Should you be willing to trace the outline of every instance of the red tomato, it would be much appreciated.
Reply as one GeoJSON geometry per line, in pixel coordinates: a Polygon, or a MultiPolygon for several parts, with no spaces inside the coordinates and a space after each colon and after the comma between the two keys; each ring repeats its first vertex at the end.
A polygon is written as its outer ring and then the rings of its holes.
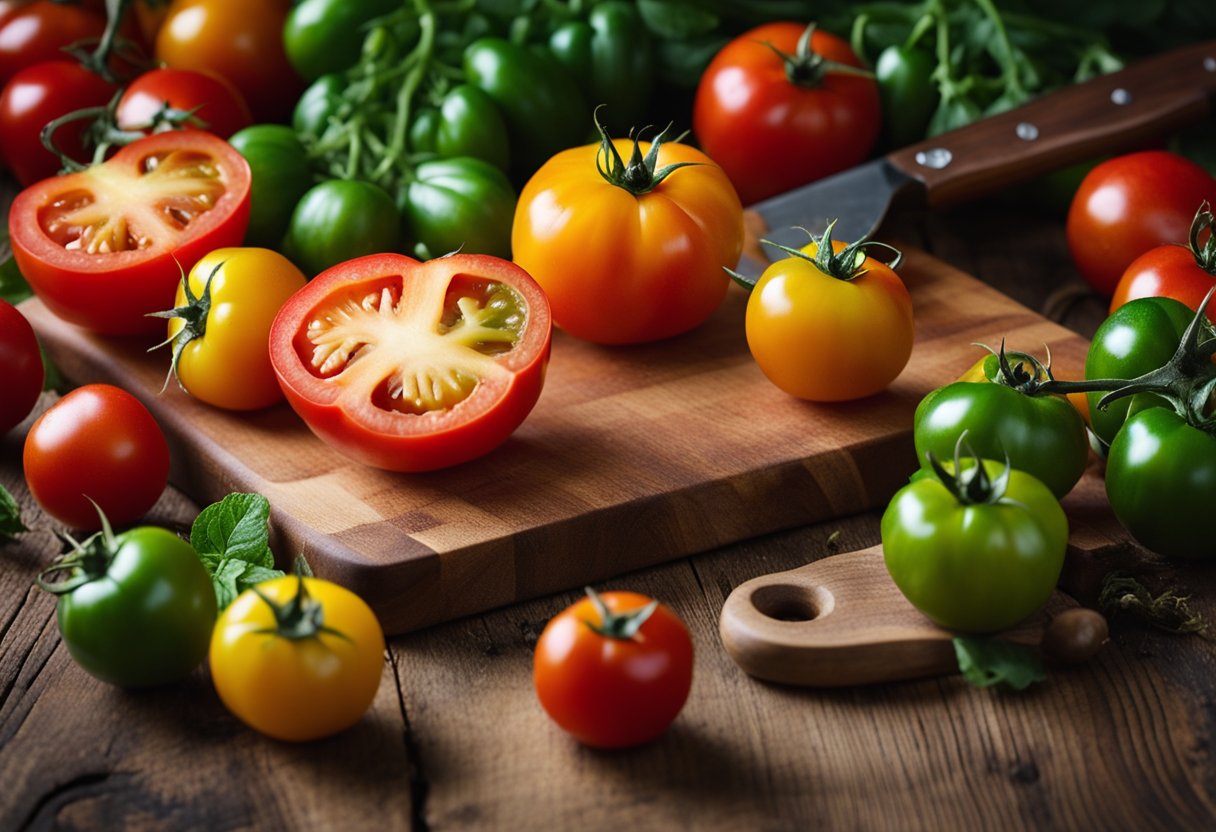
{"type": "Polygon", "coordinates": [[[71,391],[36,420],[26,437],[23,456],[24,473],[31,494],[49,515],[72,528],[99,528],[98,514],[88,498],[96,502],[115,526],[138,520],[153,506],[165,488],[169,466],[169,449],[160,427],[145,407],[132,395],[119,388],[103,384],[90,384],[71,391]]]}
{"type": "Polygon", "coordinates": [[[289,115],[305,85],[286,57],[282,34],[290,3],[285,0],[260,0],[244,3],[233,0],[173,0],[158,31],[155,46],[156,58],[168,66],[208,71],[225,78],[242,93],[257,121],[282,121],[289,115]]]}
{"type": "Polygon", "coordinates": [[[201,71],[163,67],[143,73],[127,87],[117,105],[116,120],[119,127],[127,130],[144,128],[164,109],[170,108],[181,111],[194,111],[194,116],[202,122],[200,128],[226,139],[234,133],[252,124],[252,116],[241,94],[220,76],[201,71]]]}
{"type": "MultiPolygon", "coordinates": [[[[1212,232],[1216,219],[1206,203],[1195,215],[1189,234],[1190,245],[1165,245],[1154,248],[1134,260],[1124,273],[1115,290],[1110,307],[1111,313],[1129,301],[1144,297],[1171,297],[1196,310],[1207,292],[1216,284],[1216,235],[1212,232]]],[[[1210,305],[1205,313],[1216,324],[1216,308],[1210,305]]]]}
{"type": "Polygon", "coordinates": [[[240,245],[249,218],[250,170],[242,156],[226,142],[204,131],[176,131],[148,136],[122,148],[112,159],[79,172],[48,179],[21,191],[10,208],[9,230],[16,263],[36,293],[60,317],[96,332],[108,334],[151,334],[163,331],[164,322],[147,314],[172,308],[181,273],[212,249],[240,245]]]}
{"type": "Polygon", "coordinates": [[[1198,165],[1180,156],[1164,151],[1146,151],[1117,157],[1099,164],[1085,177],[1073,198],[1067,219],[1067,239],[1074,262],[1082,277],[1104,296],[1111,296],[1124,272],[1134,259],[1156,246],[1184,243],[1195,212],[1204,201],[1216,202],[1216,180],[1198,165]]]}
{"type": "MultiPolygon", "coordinates": [[[[115,86],[75,62],[64,59],[37,63],[17,72],[0,93],[0,155],[21,185],[26,186],[56,174],[62,167],[62,161],[43,146],[40,136],[43,127],[51,120],[82,108],[104,106],[114,94],[115,86]]],[[[91,154],[83,145],[82,136],[89,122],[84,120],[66,124],[54,132],[54,145],[71,158],[82,163],[89,161],[91,154]]]]}
{"type": "Polygon", "coordinates": [[[42,62],[65,58],[62,48],[85,39],[100,39],[106,24],[104,14],[80,6],[42,0],[37,0],[11,9],[0,20],[0,85],[4,84],[21,69],[42,62]]]}
{"type": "Polygon", "coordinates": [[[449,466],[479,457],[501,444],[527,416],[539,397],[550,350],[551,318],[546,295],[525,271],[504,260],[487,255],[456,254],[421,263],[400,254],[379,254],[349,260],[322,272],[284,304],[270,330],[271,363],[289,402],[314,433],[340,451],[365,464],[398,471],[425,471],[449,466]]]}
{"type": "Polygon", "coordinates": [[[590,747],[623,748],[653,740],[665,731],[683,708],[692,682],[693,648],[687,628],[674,612],[661,603],[645,614],[653,599],[633,592],[609,592],[581,600],[551,619],[538,640],[534,656],[534,686],[541,705],[560,727],[590,747]],[[641,626],[630,636],[628,618],[646,614],[641,626]]]}
{"type": "Polygon", "coordinates": [[[826,32],[815,29],[806,52],[798,53],[799,41],[808,27],[791,21],[766,24],[739,35],[717,53],[702,76],[694,100],[693,127],[702,148],[727,174],[746,205],[851,167],[868,157],[881,128],[881,107],[877,85],[873,78],[833,71],[824,61],[860,68],[862,64],[845,41],[826,32]]]}
{"type": "Polygon", "coordinates": [[[35,334],[27,319],[12,305],[0,298],[0,390],[4,391],[0,399],[0,434],[6,433],[26,418],[33,409],[43,388],[44,368],[35,334]]]}

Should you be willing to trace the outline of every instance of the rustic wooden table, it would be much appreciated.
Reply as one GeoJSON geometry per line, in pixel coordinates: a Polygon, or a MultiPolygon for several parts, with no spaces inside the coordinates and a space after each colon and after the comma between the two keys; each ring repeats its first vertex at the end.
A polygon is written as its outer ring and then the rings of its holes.
{"type": "MultiPolygon", "coordinates": [[[[550,723],[534,698],[531,680],[532,647],[546,620],[578,597],[571,591],[392,639],[380,692],[370,712],[354,729],[326,741],[290,746],[248,731],[220,705],[204,667],[182,684],[128,693],[93,680],[71,661],[56,630],[53,598],[31,585],[59,548],[22,484],[19,428],[0,442],[0,481],[18,496],[33,529],[0,556],[0,828],[209,829],[449,829],[590,828],[658,829],[961,828],[1208,829],[1216,827],[1216,648],[1209,639],[1166,635],[1124,618],[1112,621],[1112,641],[1098,658],[1018,695],[976,690],[957,677],[829,691],[785,688],[757,682],[741,672],[721,649],[717,632],[718,614],[730,590],[748,578],[878,542],[878,512],[752,540],[616,579],[611,584],[665,599],[687,621],[697,650],[693,690],[685,710],[665,737],[645,747],[611,754],[582,748],[550,723]]],[[[1103,316],[1103,303],[1085,293],[1068,257],[1061,219],[1038,216],[1025,205],[989,201],[945,214],[901,217],[886,236],[917,245],[1088,336],[1103,316]]],[[[1216,574],[1210,566],[1153,570],[1152,585],[1178,587],[1210,618],[1216,616],[1216,574]]],[[[152,520],[187,527],[198,508],[170,489],[154,509],[152,520]]]]}

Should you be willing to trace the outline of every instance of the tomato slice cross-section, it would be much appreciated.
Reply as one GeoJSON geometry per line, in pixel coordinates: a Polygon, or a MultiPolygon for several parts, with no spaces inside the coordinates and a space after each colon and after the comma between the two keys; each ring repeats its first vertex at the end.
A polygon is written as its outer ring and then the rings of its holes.
{"type": "Polygon", "coordinates": [[[552,325],[547,297],[527,273],[510,262],[491,256],[457,254],[422,263],[402,255],[380,254],[350,260],[321,273],[283,305],[269,336],[272,362],[289,402],[315,434],[348,456],[369,465],[397,471],[434,470],[478,458],[502,443],[522,422],[539,399],[550,350],[552,325]]]}

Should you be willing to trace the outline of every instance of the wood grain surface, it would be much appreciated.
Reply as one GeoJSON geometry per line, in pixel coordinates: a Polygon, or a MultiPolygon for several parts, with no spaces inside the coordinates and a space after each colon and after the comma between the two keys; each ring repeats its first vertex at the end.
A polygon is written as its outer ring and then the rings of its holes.
{"type": "MultiPolygon", "coordinates": [[[[1205,638],[1169,636],[1122,614],[1112,619],[1112,642],[1097,659],[1017,695],[971,689],[959,676],[820,692],[759,682],[744,674],[723,651],[717,632],[718,615],[729,593],[748,579],[879,543],[877,510],[772,534],[625,575],[598,586],[647,592],[668,602],[689,626],[696,650],[694,686],[685,710],[664,738],[641,748],[609,754],[583,748],[553,726],[534,699],[531,678],[532,647],[546,621],[579,596],[566,591],[391,639],[383,685],[371,711],[355,729],[323,742],[291,747],[250,733],[221,709],[204,668],[185,683],[133,696],[93,681],[73,664],[56,633],[53,599],[32,587],[33,575],[59,551],[49,524],[21,487],[21,427],[0,439],[0,481],[20,496],[32,531],[0,555],[0,829],[232,829],[517,830],[541,829],[732,830],[1211,830],[1216,818],[1216,646],[1205,638]]],[[[910,218],[891,237],[916,244],[1086,335],[1102,319],[1104,304],[1083,289],[1069,261],[1060,220],[1035,215],[1033,204],[985,202],[957,212],[910,218]]],[[[1154,589],[1177,588],[1210,620],[1216,615],[1216,572],[1210,567],[1148,563],[1111,543],[1092,572],[1114,562],[1142,573],[1154,589]]],[[[191,523],[198,506],[169,490],[149,519],[181,527],[191,523]]]]}
{"type": "Polygon", "coordinates": [[[768,382],[748,354],[741,321],[747,295],[733,290],[715,317],[690,335],[645,347],[605,349],[557,333],[545,391],[533,414],[504,446],[481,460],[431,474],[401,474],[373,469],[348,460],[314,437],[285,404],[253,415],[217,411],[164,384],[168,354],[147,352],[143,341],[97,337],[57,319],[34,298],[22,307],[65,377],[79,383],[106,381],[132,391],[147,404],[167,432],[174,451],[174,482],[200,503],[214,502],[232,490],[255,491],[269,497],[282,560],[303,551],[319,575],[335,578],[371,602],[390,634],[572,587],[760,534],[883,506],[912,470],[911,415],[920,398],[944,379],[957,376],[982,354],[973,341],[1039,352],[1047,344],[1061,373],[1080,370],[1085,341],[927,254],[911,251],[900,271],[913,296],[917,339],[909,365],[888,391],[864,401],[826,405],[796,401],[768,382]]]}

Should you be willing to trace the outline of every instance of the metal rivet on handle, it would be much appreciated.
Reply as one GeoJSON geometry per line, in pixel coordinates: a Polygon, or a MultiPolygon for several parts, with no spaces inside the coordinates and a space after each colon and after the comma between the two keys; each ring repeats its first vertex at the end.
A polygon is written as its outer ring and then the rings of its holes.
{"type": "Polygon", "coordinates": [[[1132,99],[1131,93],[1127,90],[1123,88],[1118,88],[1111,92],[1111,100],[1114,104],[1122,106],[1131,103],[1132,99]]]}
{"type": "Polygon", "coordinates": [[[940,169],[944,168],[952,162],[952,153],[947,149],[938,147],[923,151],[917,152],[914,158],[917,163],[922,166],[933,169],[940,169]]]}
{"type": "Polygon", "coordinates": [[[1216,57],[1209,56],[1204,58],[1203,65],[1206,71],[1211,72],[1216,72],[1216,57]]]}
{"type": "Polygon", "coordinates": [[[1020,122],[1015,129],[1015,133],[1018,138],[1027,141],[1035,141],[1039,136],[1039,130],[1036,125],[1028,122],[1020,122]]]}

